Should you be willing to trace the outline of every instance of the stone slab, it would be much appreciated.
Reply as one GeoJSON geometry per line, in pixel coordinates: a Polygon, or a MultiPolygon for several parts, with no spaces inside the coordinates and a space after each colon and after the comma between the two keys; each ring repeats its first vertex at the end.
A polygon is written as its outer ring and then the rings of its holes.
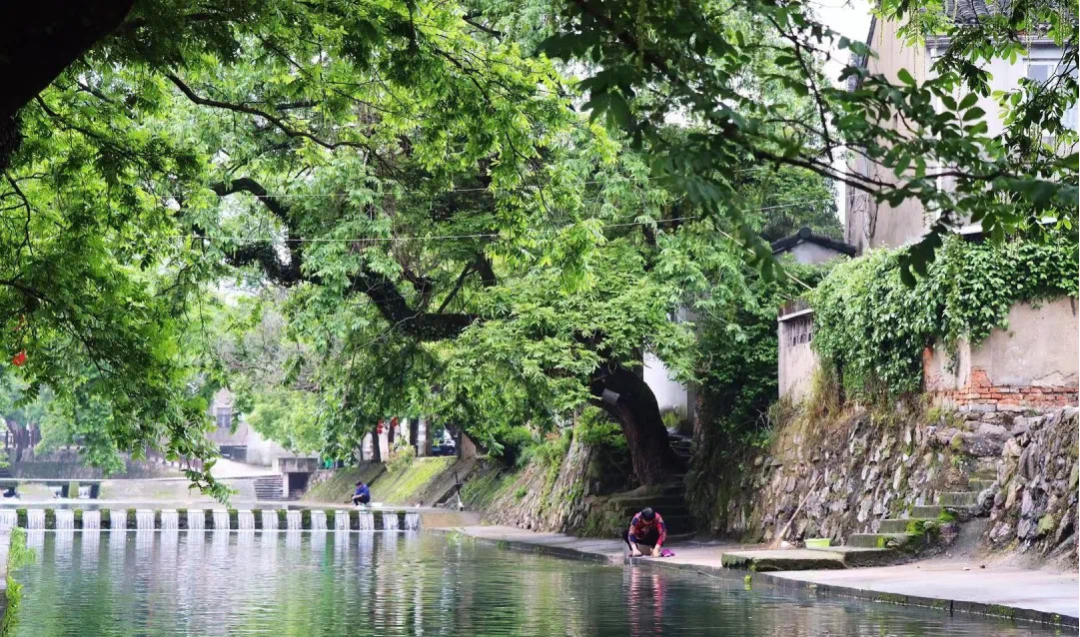
{"type": "Polygon", "coordinates": [[[727,568],[765,572],[796,570],[845,569],[843,554],[826,550],[787,549],[785,550],[757,550],[724,552],[721,556],[721,565],[727,568]]]}
{"type": "Polygon", "coordinates": [[[824,551],[841,555],[844,563],[847,568],[887,565],[896,561],[902,557],[898,551],[891,549],[868,548],[849,546],[836,546],[820,549],[805,549],[813,551],[824,551]]]}

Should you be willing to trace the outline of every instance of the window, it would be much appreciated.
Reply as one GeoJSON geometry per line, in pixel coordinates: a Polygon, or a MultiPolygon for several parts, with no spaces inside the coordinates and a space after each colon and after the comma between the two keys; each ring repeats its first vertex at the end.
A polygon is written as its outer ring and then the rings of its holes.
{"type": "Polygon", "coordinates": [[[216,412],[216,420],[218,428],[231,428],[232,420],[232,412],[230,408],[219,408],[216,412]]]}
{"type": "MultiPolygon", "coordinates": [[[[1041,84],[1046,82],[1052,78],[1057,69],[1057,63],[1050,61],[1029,61],[1026,74],[1026,78],[1041,84]]],[[[1064,113],[1063,124],[1068,128],[1074,130],[1078,130],[1078,113],[1077,104],[1074,102],[1072,106],[1064,113]]],[[[1077,78],[1077,70],[1074,68],[1071,74],[1074,79],[1077,78]]]]}

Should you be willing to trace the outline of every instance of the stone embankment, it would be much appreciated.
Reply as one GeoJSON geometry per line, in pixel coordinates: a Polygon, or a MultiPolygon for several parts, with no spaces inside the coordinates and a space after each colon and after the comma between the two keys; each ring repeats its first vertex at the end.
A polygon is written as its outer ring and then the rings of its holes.
{"type": "Polygon", "coordinates": [[[723,486],[711,498],[698,495],[695,512],[709,532],[753,541],[773,541],[790,519],[795,518],[785,539],[826,538],[839,545],[849,536],[898,530],[891,526],[947,510],[958,517],[991,515],[992,522],[986,538],[994,547],[1015,547],[1076,562],[1077,468],[1077,408],[1061,408],[1043,414],[1025,415],[1002,412],[956,414],[939,410],[879,413],[856,409],[834,418],[813,419],[800,416],[778,430],[769,448],[733,463],[730,475],[709,477],[723,486]]]}

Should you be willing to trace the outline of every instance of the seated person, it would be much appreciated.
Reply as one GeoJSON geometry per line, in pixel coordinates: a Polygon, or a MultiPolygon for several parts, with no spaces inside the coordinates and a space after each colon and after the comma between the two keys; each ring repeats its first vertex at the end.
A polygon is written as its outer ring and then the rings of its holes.
{"type": "Polygon", "coordinates": [[[642,555],[641,545],[650,548],[652,557],[659,557],[661,553],[661,547],[666,538],[666,526],[661,516],[653,511],[653,509],[647,507],[633,517],[628,530],[624,537],[633,557],[637,557],[642,555]]]}
{"type": "Polygon", "coordinates": [[[353,505],[368,504],[370,501],[370,494],[368,486],[361,481],[355,483],[356,488],[352,500],[353,505]]]}

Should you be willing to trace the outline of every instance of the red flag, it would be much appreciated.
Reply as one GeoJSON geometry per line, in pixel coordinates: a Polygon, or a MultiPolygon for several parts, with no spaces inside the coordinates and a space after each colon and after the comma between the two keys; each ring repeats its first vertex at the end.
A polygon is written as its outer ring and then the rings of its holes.
{"type": "Polygon", "coordinates": [[[27,360],[27,356],[24,350],[19,352],[13,357],[12,362],[15,366],[20,367],[24,365],[27,360]]]}

